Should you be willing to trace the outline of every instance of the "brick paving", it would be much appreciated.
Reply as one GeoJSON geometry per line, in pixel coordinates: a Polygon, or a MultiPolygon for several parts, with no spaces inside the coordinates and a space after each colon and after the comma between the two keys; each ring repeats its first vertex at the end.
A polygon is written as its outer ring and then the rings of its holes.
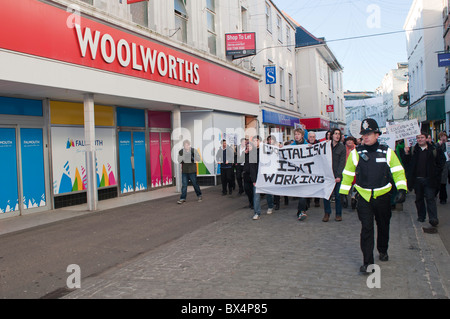
{"type": "MultiPolygon", "coordinates": [[[[263,207],[261,219],[257,221],[250,220],[254,211],[244,207],[217,221],[192,232],[105,272],[82,280],[80,287],[63,297],[69,299],[101,298],[190,299],[308,299],[328,298],[351,299],[382,298],[435,299],[448,298],[449,281],[442,270],[448,268],[449,257],[447,251],[440,251],[437,259],[435,249],[429,247],[436,235],[424,234],[421,229],[423,225],[416,221],[413,195],[409,194],[402,211],[393,211],[388,262],[380,262],[375,251],[375,261],[381,268],[381,288],[368,288],[366,282],[369,277],[358,272],[363,258],[359,246],[360,225],[356,212],[345,208],[342,222],[336,222],[333,214],[328,223],[322,222],[323,208],[311,208],[308,219],[303,222],[296,221],[296,202],[291,199],[289,207],[284,206],[282,198],[281,209],[267,216],[263,207]]],[[[240,200],[244,203],[244,198],[233,198],[227,200],[240,200]]],[[[179,214],[189,214],[182,210],[179,214]]]]}

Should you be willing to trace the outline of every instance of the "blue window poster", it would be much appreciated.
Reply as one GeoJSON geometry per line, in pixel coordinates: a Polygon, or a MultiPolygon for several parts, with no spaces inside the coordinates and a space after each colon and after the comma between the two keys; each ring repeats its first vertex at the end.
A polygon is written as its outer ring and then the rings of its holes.
{"type": "Polygon", "coordinates": [[[20,131],[21,147],[22,169],[23,193],[23,206],[25,209],[46,206],[45,189],[44,157],[43,138],[43,129],[23,128],[20,131]]]}
{"type": "Polygon", "coordinates": [[[133,173],[131,159],[132,155],[131,132],[119,132],[118,136],[119,138],[119,153],[120,167],[119,165],[120,171],[120,182],[121,190],[123,194],[134,191],[133,182],[133,173]]]}
{"type": "Polygon", "coordinates": [[[135,173],[135,191],[147,190],[147,171],[146,160],[145,137],[145,132],[133,132],[134,151],[135,173]]]}
{"type": "Polygon", "coordinates": [[[0,159],[1,175],[0,198],[0,213],[5,213],[14,211],[19,209],[18,202],[17,164],[16,139],[16,133],[14,128],[0,128],[0,159]]]}

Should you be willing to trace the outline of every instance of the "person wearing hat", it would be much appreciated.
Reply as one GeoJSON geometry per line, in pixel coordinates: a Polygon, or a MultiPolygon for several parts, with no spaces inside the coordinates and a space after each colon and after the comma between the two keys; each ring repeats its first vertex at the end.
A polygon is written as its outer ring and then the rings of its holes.
{"type": "Polygon", "coordinates": [[[347,195],[351,189],[353,180],[355,179],[355,188],[358,193],[357,210],[361,225],[360,243],[363,256],[363,264],[360,268],[360,272],[367,273],[368,266],[374,264],[374,218],[377,226],[377,247],[380,261],[389,261],[388,253],[389,231],[391,215],[391,198],[392,180],[398,191],[395,201],[402,204],[406,198],[407,186],[405,172],[395,152],[385,145],[379,143],[378,138],[381,134],[377,122],[369,118],[362,121],[360,134],[362,135],[363,145],[359,145],[350,153],[343,172],[343,178],[340,190],[341,194],[347,195]]]}

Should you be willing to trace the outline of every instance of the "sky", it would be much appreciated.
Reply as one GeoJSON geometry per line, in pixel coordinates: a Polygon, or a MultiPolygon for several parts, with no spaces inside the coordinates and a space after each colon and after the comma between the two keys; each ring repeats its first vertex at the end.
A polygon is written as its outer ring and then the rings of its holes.
{"type": "Polygon", "coordinates": [[[380,86],[384,76],[392,69],[397,69],[397,62],[407,62],[406,37],[403,27],[413,0],[273,0],[277,7],[285,12],[311,33],[318,38],[324,37],[328,46],[344,69],[343,75],[344,91],[373,91],[380,86]],[[364,38],[343,40],[348,38],[385,33],[398,32],[393,34],[376,36],[364,38]]]}

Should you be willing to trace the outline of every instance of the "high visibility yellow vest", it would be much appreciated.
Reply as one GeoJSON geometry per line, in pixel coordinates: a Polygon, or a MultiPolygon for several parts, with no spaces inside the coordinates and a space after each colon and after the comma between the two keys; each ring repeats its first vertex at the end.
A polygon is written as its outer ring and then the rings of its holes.
{"type": "MultiPolygon", "coordinates": [[[[392,149],[380,145],[376,152],[377,156],[373,159],[368,159],[371,161],[366,165],[370,165],[370,176],[379,177],[386,169],[386,164],[388,167],[391,175],[397,189],[403,189],[407,192],[407,184],[404,169],[395,153],[392,149]]],[[[362,174],[362,176],[358,176],[355,187],[358,192],[366,201],[370,202],[372,196],[374,199],[387,193],[393,188],[390,180],[385,180],[382,185],[375,185],[371,177],[367,178],[367,174],[362,174]]],[[[340,194],[348,195],[355,177],[359,162],[361,160],[359,152],[363,155],[368,152],[364,150],[364,147],[357,147],[349,155],[343,173],[343,177],[340,189],[340,194]]],[[[378,177],[378,182],[381,180],[378,177]]]]}

